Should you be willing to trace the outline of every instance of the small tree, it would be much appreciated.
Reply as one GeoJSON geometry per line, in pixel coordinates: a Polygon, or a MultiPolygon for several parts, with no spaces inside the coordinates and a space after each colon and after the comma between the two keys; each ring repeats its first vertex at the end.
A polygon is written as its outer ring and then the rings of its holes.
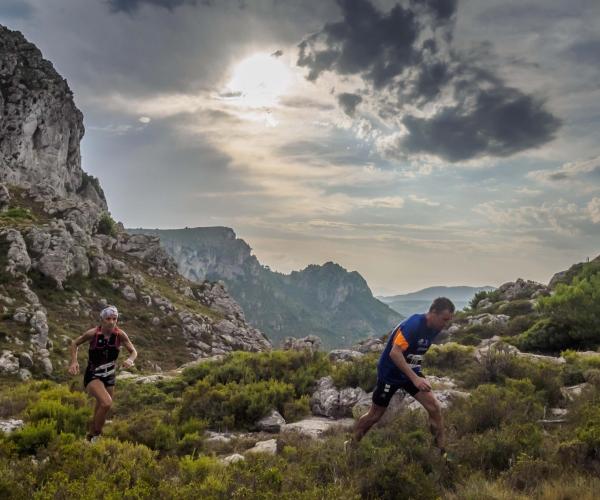
{"type": "Polygon", "coordinates": [[[100,218],[98,222],[96,230],[97,234],[102,234],[112,236],[114,237],[117,234],[116,223],[108,212],[104,212],[100,218]]]}

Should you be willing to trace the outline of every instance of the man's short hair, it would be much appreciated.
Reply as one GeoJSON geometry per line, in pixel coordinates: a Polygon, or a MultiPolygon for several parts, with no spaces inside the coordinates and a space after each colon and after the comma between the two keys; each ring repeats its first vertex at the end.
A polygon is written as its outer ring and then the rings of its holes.
{"type": "Polygon", "coordinates": [[[443,312],[447,310],[453,314],[455,311],[455,307],[451,300],[445,297],[439,297],[434,300],[430,307],[429,312],[433,312],[437,314],[441,314],[443,312]]]}

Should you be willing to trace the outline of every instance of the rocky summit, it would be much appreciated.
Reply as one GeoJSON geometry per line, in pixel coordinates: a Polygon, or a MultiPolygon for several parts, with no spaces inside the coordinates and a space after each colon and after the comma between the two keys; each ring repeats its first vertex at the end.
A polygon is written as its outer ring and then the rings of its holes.
{"type": "Polygon", "coordinates": [[[81,169],[80,142],[84,133],[83,116],[76,106],[67,83],[43,57],[39,50],[19,33],[0,26],[0,224],[0,374],[27,379],[33,376],[64,377],[70,340],[96,324],[99,310],[109,304],[115,304],[121,312],[120,323],[140,351],[139,366],[159,371],[192,360],[226,353],[235,350],[255,351],[270,350],[270,342],[256,329],[248,326],[241,308],[218,283],[192,282],[178,274],[175,262],[160,246],[158,236],[129,234],[111,218],[99,181],[81,169]]]}

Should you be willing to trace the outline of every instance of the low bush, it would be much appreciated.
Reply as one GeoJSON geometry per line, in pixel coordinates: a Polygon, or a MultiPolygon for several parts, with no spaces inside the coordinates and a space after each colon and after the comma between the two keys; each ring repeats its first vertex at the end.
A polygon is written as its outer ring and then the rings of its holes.
{"type": "Polygon", "coordinates": [[[252,428],[257,421],[273,409],[277,409],[280,413],[284,413],[284,404],[293,400],[295,394],[294,387],[290,384],[273,380],[244,384],[232,383],[211,385],[207,380],[200,380],[194,386],[187,389],[184,393],[180,416],[184,420],[193,417],[206,419],[211,427],[224,430],[238,428],[252,428]]]}
{"type": "Polygon", "coordinates": [[[338,388],[351,387],[360,387],[367,392],[372,391],[376,384],[377,380],[377,362],[380,354],[374,353],[363,356],[359,359],[349,362],[341,362],[334,365],[331,373],[334,383],[338,388]]]}

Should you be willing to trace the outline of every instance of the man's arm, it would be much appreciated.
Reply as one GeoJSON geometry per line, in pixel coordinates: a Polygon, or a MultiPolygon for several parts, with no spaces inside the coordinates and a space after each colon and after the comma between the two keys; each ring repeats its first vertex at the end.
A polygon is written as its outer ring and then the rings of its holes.
{"type": "Polygon", "coordinates": [[[94,328],[87,331],[82,335],[71,341],[70,352],[71,358],[70,365],[68,371],[71,375],[75,375],[79,373],[79,365],[77,357],[78,350],[78,346],[87,341],[91,340],[95,334],[95,330],[94,328]]]}
{"type": "Polygon", "coordinates": [[[431,384],[424,378],[420,377],[415,373],[407,362],[403,354],[403,351],[400,345],[394,344],[390,352],[390,357],[394,363],[402,372],[420,391],[427,392],[431,390],[431,384]]]}
{"type": "Polygon", "coordinates": [[[137,357],[137,352],[131,341],[125,332],[121,330],[120,334],[122,337],[123,344],[131,355],[123,362],[122,367],[125,368],[129,368],[134,365],[134,362],[137,357]]]}

